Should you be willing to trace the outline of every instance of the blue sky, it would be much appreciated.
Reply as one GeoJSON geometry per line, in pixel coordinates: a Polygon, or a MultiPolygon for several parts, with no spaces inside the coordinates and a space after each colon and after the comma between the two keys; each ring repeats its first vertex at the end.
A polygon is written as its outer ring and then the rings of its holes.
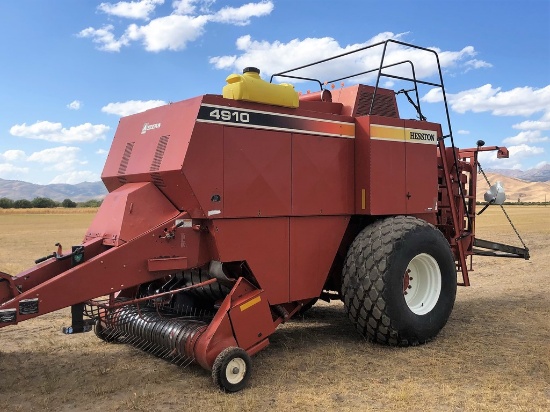
{"type": "MultiPolygon", "coordinates": [[[[550,0],[408,0],[142,0],[105,2],[86,0],[0,0],[0,178],[22,180],[40,184],[57,183],[75,183],[98,180],[120,117],[169,102],[209,93],[220,93],[228,75],[250,65],[261,68],[263,76],[376,41],[392,38],[426,47],[437,48],[441,55],[455,141],[458,147],[472,147],[479,138],[489,145],[507,145],[512,158],[502,161],[484,155],[483,167],[516,168],[524,170],[550,162],[550,0]]],[[[431,122],[442,122],[440,95],[426,88],[421,91],[423,109],[431,122]]],[[[434,77],[428,61],[419,59],[419,70],[428,80],[434,77]]],[[[304,91],[312,85],[296,84],[296,89],[304,91]]],[[[384,83],[391,88],[403,88],[400,84],[384,83]]],[[[325,76],[337,75],[340,68],[325,76]]]]}

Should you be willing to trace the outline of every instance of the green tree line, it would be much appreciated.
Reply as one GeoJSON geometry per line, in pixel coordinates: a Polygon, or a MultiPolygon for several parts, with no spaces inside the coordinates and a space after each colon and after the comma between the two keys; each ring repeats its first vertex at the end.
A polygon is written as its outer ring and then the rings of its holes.
{"type": "Polygon", "coordinates": [[[68,198],[60,202],[55,201],[49,198],[41,197],[37,197],[32,200],[22,199],[14,200],[4,197],[0,198],[0,209],[6,209],[45,208],[53,208],[62,207],[66,208],[87,207],[99,207],[103,201],[94,199],[84,202],[75,202],[68,198]]]}

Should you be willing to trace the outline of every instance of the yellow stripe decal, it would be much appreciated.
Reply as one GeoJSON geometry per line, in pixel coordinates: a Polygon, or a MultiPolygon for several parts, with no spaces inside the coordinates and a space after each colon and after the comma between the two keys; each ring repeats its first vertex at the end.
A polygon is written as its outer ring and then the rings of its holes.
{"type": "Polygon", "coordinates": [[[362,210],[365,210],[366,208],[366,190],[364,189],[361,190],[362,202],[362,210]]]}
{"type": "Polygon", "coordinates": [[[371,138],[377,140],[392,140],[404,142],[405,140],[405,133],[404,128],[389,126],[375,125],[371,125],[370,130],[371,138]]]}
{"type": "Polygon", "coordinates": [[[436,145],[437,143],[437,134],[435,131],[419,129],[413,129],[382,125],[373,125],[370,126],[370,135],[372,140],[389,141],[421,144],[436,145]]]}
{"type": "Polygon", "coordinates": [[[241,312],[253,306],[261,301],[261,296],[257,296],[257,297],[252,299],[245,303],[241,305],[240,304],[240,308],[241,312]]]}

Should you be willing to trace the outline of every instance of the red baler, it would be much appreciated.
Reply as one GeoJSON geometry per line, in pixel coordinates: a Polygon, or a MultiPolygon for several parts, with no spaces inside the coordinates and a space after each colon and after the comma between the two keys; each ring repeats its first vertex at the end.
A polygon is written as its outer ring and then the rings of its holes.
{"type": "Polygon", "coordinates": [[[483,150],[497,150],[500,157],[508,157],[506,148],[455,149],[447,110],[447,134],[440,124],[426,121],[421,111],[418,84],[444,89],[440,72],[438,83],[416,80],[413,62],[385,63],[386,49],[395,45],[421,51],[440,68],[436,52],[391,40],[353,51],[366,54],[378,49],[380,66],[348,78],[374,73],[375,86],[359,84],[327,91],[323,82],[302,75],[310,68],[346,57],[350,53],[278,74],[274,77],[316,81],[321,91],[298,96],[291,85],[264,82],[253,67],[241,75],[230,75],[223,95],[204,95],[121,118],[101,177],[109,191],[82,242],[69,253],[55,252],[32,268],[13,277],[0,272],[0,327],[9,326],[71,305],[72,324],[65,333],[78,333],[93,328],[102,340],[128,342],[176,362],[194,361],[213,372],[214,381],[226,392],[244,388],[251,371],[250,356],[265,348],[277,326],[320,299],[342,299],[350,318],[364,336],[377,342],[403,346],[422,343],[434,338],[447,321],[455,301],[458,269],[462,285],[469,285],[467,259],[480,247],[490,250],[482,253],[528,258],[528,250],[475,239],[477,153],[483,150]],[[401,119],[394,91],[378,87],[384,76],[413,84],[406,93],[420,120],[401,119]],[[412,76],[388,75],[388,70],[401,64],[412,69],[412,76]]]}

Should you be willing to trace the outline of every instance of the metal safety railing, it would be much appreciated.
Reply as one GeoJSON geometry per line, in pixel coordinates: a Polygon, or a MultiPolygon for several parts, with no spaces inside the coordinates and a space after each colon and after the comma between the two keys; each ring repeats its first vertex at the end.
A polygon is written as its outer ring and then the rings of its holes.
{"type": "Polygon", "coordinates": [[[350,51],[274,74],[270,77],[270,82],[279,77],[297,80],[310,81],[317,83],[322,91],[324,85],[355,78],[376,72],[376,81],[368,115],[372,114],[381,78],[385,77],[397,80],[412,82],[413,88],[409,90],[403,89],[395,94],[404,93],[409,101],[414,107],[420,120],[427,120],[422,112],[418,86],[423,85],[435,87],[441,90],[448,132],[440,137],[438,146],[443,160],[445,180],[449,195],[449,200],[455,233],[455,239],[459,252],[459,263],[467,284],[467,270],[465,262],[465,254],[462,240],[474,235],[468,231],[473,227],[472,218],[460,176],[459,160],[456,152],[448,104],[438,52],[434,50],[393,39],[389,39],[384,41],[372,44],[350,51]],[[298,75],[301,71],[358,53],[366,53],[377,49],[380,53],[379,66],[326,81],[311,77],[298,75]],[[423,51],[433,56],[436,62],[439,82],[430,81],[419,79],[416,72],[414,62],[409,59],[387,63],[388,51],[392,45],[423,51]],[[468,224],[460,225],[457,208],[451,193],[451,188],[453,183],[458,186],[458,192],[462,202],[468,224]],[[387,70],[401,65],[409,65],[411,73],[408,77],[390,73],[387,70]],[[444,139],[450,139],[453,156],[453,164],[449,165],[446,160],[444,139]],[[408,93],[414,91],[414,101],[408,93]],[[451,173],[455,174],[451,181],[451,173]]]}

